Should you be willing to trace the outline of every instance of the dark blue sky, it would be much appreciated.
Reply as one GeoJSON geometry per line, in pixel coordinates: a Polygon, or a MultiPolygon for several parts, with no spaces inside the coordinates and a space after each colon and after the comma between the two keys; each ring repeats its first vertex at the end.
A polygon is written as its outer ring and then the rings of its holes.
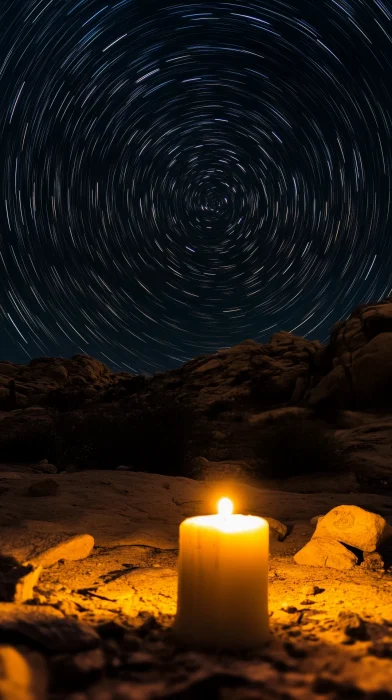
{"type": "Polygon", "coordinates": [[[192,357],[251,337],[262,342],[279,329],[325,340],[332,324],[359,303],[380,298],[391,293],[392,238],[390,234],[391,122],[392,5],[386,0],[286,0],[198,3],[92,0],[3,0],[0,9],[0,281],[1,358],[22,362],[39,355],[67,356],[84,351],[118,369],[153,372],[175,366],[192,357]]]}

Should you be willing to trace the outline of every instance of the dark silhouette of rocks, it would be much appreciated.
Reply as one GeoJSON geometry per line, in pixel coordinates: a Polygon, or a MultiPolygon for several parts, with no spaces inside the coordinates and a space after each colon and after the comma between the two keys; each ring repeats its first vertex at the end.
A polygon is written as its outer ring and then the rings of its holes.
{"type": "MultiPolygon", "coordinates": [[[[260,459],[254,448],[255,435],[297,421],[301,428],[297,434],[310,434],[315,421],[322,421],[329,436],[338,441],[348,471],[353,469],[359,479],[392,481],[392,298],[356,308],[348,319],[335,325],[327,346],[283,331],[275,334],[264,345],[248,339],[236,346],[198,357],[176,369],[149,377],[113,372],[101,362],[89,356],[76,355],[69,359],[41,357],[33,360],[26,366],[5,361],[0,362],[0,448],[9,460],[12,456],[12,444],[24,442],[27,450],[38,442],[38,435],[47,436],[51,431],[56,447],[50,454],[32,453],[31,461],[48,458],[58,466],[54,452],[64,450],[55,436],[60,415],[69,419],[69,430],[88,429],[83,420],[97,421],[95,432],[100,432],[106,421],[112,421],[111,429],[126,416],[130,426],[135,417],[154,412],[158,406],[177,412],[192,412],[193,427],[192,444],[193,456],[217,462],[260,459]]],[[[132,467],[120,450],[117,463],[132,467]]],[[[63,461],[78,465],[78,460],[62,454],[63,461]]],[[[177,436],[173,433],[172,444],[178,443],[177,436]]]]}

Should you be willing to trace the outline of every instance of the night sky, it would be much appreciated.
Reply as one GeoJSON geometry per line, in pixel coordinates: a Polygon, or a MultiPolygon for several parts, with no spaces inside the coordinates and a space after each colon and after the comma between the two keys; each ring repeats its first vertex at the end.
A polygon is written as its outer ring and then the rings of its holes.
{"type": "Polygon", "coordinates": [[[382,298],[392,292],[391,176],[392,136],[392,0],[264,0],[199,3],[140,0],[0,0],[0,357],[21,363],[42,355],[67,357],[80,352],[95,356],[117,370],[151,373],[174,367],[198,355],[251,338],[262,342],[281,329],[325,341],[333,323],[347,315],[355,304],[382,298]]]}

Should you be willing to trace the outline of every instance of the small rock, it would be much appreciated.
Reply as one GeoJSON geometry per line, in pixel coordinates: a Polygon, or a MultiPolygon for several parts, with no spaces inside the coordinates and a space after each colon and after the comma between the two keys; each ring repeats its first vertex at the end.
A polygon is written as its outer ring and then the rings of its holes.
{"type": "Polygon", "coordinates": [[[46,665],[43,657],[36,653],[24,656],[11,646],[0,646],[0,696],[1,700],[45,700],[47,692],[47,678],[46,665]]]}
{"type": "Polygon", "coordinates": [[[67,533],[49,532],[33,532],[23,528],[8,528],[0,528],[0,555],[4,557],[13,557],[19,564],[29,563],[35,566],[49,567],[61,560],[78,560],[87,557],[90,553],[94,545],[94,539],[91,535],[85,534],[76,535],[67,533]]]}
{"type": "Polygon", "coordinates": [[[301,593],[305,596],[313,596],[323,592],[324,589],[322,589],[317,586],[312,584],[304,585],[301,589],[301,593]]]}
{"type": "Polygon", "coordinates": [[[48,463],[48,459],[43,459],[41,460],[40,460],[38,464],[41,465],[47,465],[48,463]]]}
{"type": "Polygon", "coordinates": [[[34,483],[30,485],[28,492],[29,496],[35,497],[56,496],[58,492],[59,488],[59,482],[53,479],[48,478],[34,483]]]}
{"type": "Polygon", "coordinates": [[[365,623],[364,622],[357,613],[351,612],[341,611],[338,618],[339,624],[343,631],[349,638],[363,641],[369,638],[368,636],[365,623]]]}
{"type": "Polygon", "coordinates": [[[328,567],[343,570],[352,568],[356,565],[358,560],[355,554],[342,545],[341,543],[329,538],[319,538],[311,540],[298,552],[293,556],[296,563],[302,565],[328,567]]]}
{"type": "Polygon", "coordinates": [[[310,524],[314,526],[318,526],[316,525],[322,520],[324,516],[322,515],[317,515],[319,516],[315,516],[310,519],[310,524]]]}
{"type": "Polygon", "coordinates": [[[364,559],[361,565],[361,568],[366,570],[373,571],[379,571],[385,569],[385,563],[380,553],[376,552],[364,552],[364,559]]]}
{"type": "Polygon", "coordinates": [[[55,465],[47,463],[42,464],[40,463],[34,467],[34,471],[37,472],[42,473],[53,474],[57,473],[57,468],[55,465]]]}
{"type": "Polygon", "coordinates": [[[293,614],[299,611],[297,609],[295,606],[286,604],[283,604],[281,608],[283,611],[289,614],[293,614]]]}
{"type": "Polygon", "coordinates": [[[41,566],[36,567],[31,564],[24,565],[20,565],[13,559],[9,557],[5,558],[3,556],[0,560],[0,600],[7,602],[22,603],[33,598],[33,590],[41,574],[42,570],[41,566]]]}
{"type": "Polygon", "coordinates": [[[117,467],[116,466],[115,471],[131,471],[132,469],[132,468],[126,465],[121,465],[117,467]]]}
{"type": "Polygon", "coordinates": [[[288,529],[286,525],[277,520],[273,518],[265,517],[264,519],[268,522],[269,526],[276,534],[276,538],[280,541],[284,541],[287,535],[288,529]]]}
{"type": "Polygon", "coordinates": [[[318,524],[315,532],[312,538],[331,538],[348,545],[366,552],[373,552],[387,539],[392,536],[392,528],[381,516],[356,506],[341,505],[328,512],[318,524]]]}

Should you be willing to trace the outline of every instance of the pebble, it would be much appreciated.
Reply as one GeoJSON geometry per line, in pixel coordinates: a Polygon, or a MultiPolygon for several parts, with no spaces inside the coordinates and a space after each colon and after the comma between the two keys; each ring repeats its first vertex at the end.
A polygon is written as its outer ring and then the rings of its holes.
{"type": "Polygon", "coordinates": [[[296,607],[292,605],[284,604],[280,609],[289,614],[293,614],[297,612],[298,612],[297,607],[296,607]]]}
{"type": "Polygon", "coordinates": [[[322,592],[323,592],[324,589],[322,589],[317,586],[312,584],[307,584],[309,585],[306,585],[301,588],[301,592],[305,597],[313,595],[316,595],[322,592]]]}

